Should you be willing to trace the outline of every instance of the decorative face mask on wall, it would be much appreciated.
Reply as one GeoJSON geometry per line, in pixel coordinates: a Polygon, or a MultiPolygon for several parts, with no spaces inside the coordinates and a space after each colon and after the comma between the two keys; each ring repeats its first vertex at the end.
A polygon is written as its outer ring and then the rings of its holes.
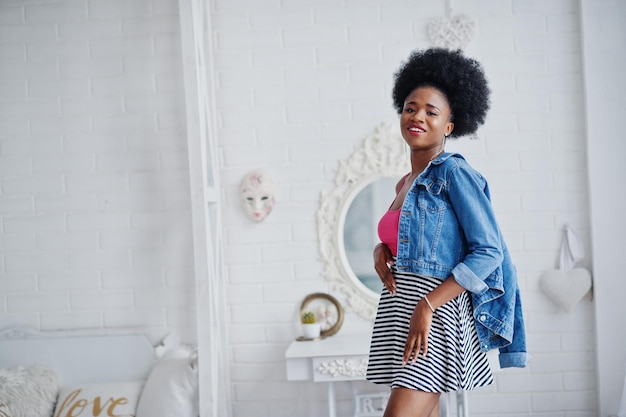
{"type": "Polygon", "coordinates": [[[275,203],[274,197],[275,191],[273,180],[269,174],[262,170],[254,170],[247,173],[242,180],[240,188],[241,201],[244,211],[256,222],[262,221],[269,215],[273,208],[275,203]]]}

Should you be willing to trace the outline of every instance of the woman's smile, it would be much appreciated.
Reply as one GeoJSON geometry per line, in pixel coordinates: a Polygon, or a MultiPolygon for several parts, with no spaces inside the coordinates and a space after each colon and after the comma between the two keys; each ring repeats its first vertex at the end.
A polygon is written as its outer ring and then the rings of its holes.
{"type": "Polygon", "coordinates": [[[445,136],[449,135],[453,128],[451,120],[451,111],[450,106],[446,97],[441,91],[436,88],[428,86],[417,87],[405,100],[400,122],[403,136],[412,150],[428,150],[441,145],[445,136]]]}
{"type": "Polygon", "coordinates": [[[409,126],[408,129],[407,128],[409,134],[412,135],[417,136],[426,132],[422,127],[414,126],[409,126]]]}

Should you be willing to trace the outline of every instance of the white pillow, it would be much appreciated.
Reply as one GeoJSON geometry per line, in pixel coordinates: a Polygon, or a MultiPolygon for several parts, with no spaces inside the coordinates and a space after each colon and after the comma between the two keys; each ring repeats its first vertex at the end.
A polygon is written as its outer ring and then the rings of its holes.
{"type": "Polygon", "coordinates": [[[177,352],[166,356],[155,364],[144,386],[137,408],[136,417],[197,417],[199,413],[198,376],[197,355],[188,353],[180,358],[181,349],[177,352]]]}
{"type": "Polygon", "coordinates": [[[36,364],[28,367],[21,366],[13,368],[6,368],[0,369],[0,416],[15,417],[51,417],[58,390],[58,376],[53,370],[43,365],[36,364]]]}
{"type": "Polygon", "coordinates": [[[54,417],[92,417],[115,416],[134,416],[141,391],[143,385],[143,381],[132,381],[128,382],[102,383],[93,383],[77,384],[63,387],[60,391],[54,413],[54,417]]]}

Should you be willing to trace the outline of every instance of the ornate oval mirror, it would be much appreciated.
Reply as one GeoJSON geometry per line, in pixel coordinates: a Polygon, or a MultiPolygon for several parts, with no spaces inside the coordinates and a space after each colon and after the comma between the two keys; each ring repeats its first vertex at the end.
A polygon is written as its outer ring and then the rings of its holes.
{"type": "Polygon", "coordinates": [[[410,170],[410,165],[406,154],[404,141],[398,133],[392,132],[389,124],[383,123],[376,127],[372,135],[365,138],[362,145],[348,159],[340,161],[335,180],[335,188],[331,191],[322,193],[320,206],[317,213],[318,227],[318,241],[321,257],[324,262],[323,274],[335,287],[346,295],[346,308],[354,311],[368,320],[374,320],[378,299],[382,286],[373,267],[372,250],[377,241],[377,224],[379,219],[391,203],[395,194],[394,187],[399,178],[410,170]]]}
{"type": "Polygon", "coordinates": [[[385,177],[373,180],[356,193],[347,207],[343,221],[343,246],[347,264],[356,277],[364,286],[378,294],[382,289],[382,283],[373,268],[372,250],[379,241],[377,229],[379,220],[394,199],[395,193],[395,188],[398,178],[385,177]]]}

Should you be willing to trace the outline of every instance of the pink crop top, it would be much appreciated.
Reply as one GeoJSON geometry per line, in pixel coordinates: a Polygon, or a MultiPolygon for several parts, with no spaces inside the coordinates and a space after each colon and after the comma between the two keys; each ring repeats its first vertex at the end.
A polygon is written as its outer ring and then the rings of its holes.
{"type": "MultiPolygon", "coordinates": [[[[393,210],[389,209],[381,218],[378,224],[378,234],[380,241],[388,246],[393,256],[397,256],[398,242],[399,221],[401,209],[393,210]]],[[[402,185],[404,185],[410,174],[410,172],[403,177],[402,185]]]]}
{"type": "MultiPolygon", "coordinates": [[[[401,209],[391,210],[390,208],[381,218],[378,224],[378,234],[380,241],[388,246],[393,256],[397,256],[398,242],[399,222],[401,209]]],[[[407,173],[402,179],[402,186],[403,186],[411,173],[407,173]]],[[[390,206],[391,207],[395,201],[395,199],[390,206]]]]}
{"type": "Polygon", "coordinates": [[[389,210],[383,215],[378,224],[378,235],[380,240],[389,247],[393,256],[397,256],[398,242],[399,219],[401,210],[397,209],[398,210],[389,210]]]}

